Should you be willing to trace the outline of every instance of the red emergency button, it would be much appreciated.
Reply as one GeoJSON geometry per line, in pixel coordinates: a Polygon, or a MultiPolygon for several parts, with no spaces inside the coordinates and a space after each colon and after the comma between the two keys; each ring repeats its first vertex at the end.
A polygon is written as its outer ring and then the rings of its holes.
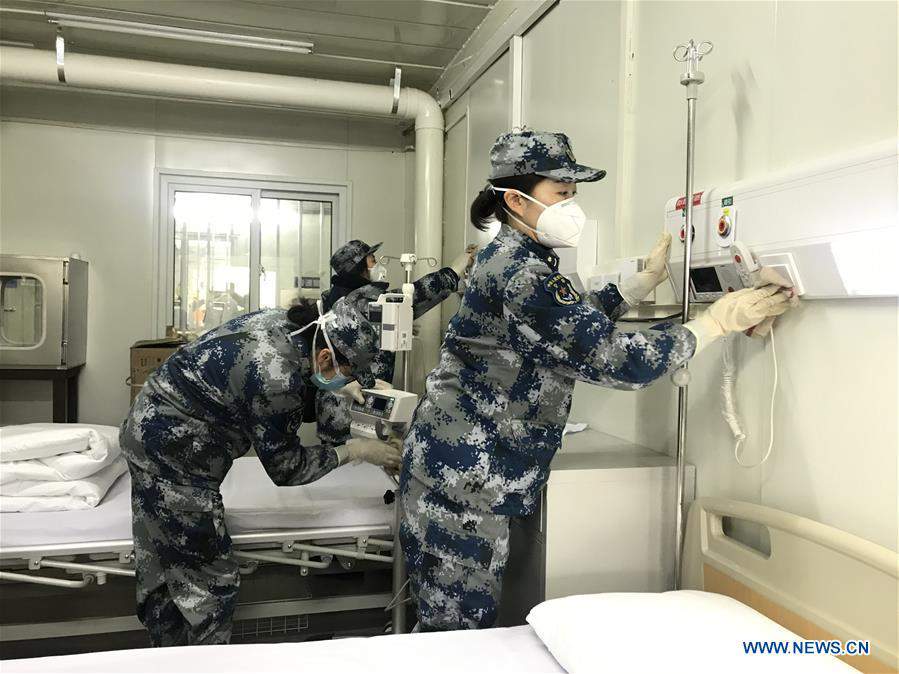
{"type": "Polygon", "coordinates": [[[734,257],[735,262],[739,264],[743,263],[742,262],[742,257],[738,254],[737,253],[734,257]]]}

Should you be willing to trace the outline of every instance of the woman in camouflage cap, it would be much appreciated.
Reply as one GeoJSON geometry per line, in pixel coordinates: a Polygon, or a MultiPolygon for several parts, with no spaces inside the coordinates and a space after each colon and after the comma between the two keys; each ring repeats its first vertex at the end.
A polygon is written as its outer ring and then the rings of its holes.
{"type": "Polygon", "coordinates": [[[473,629],[494,625],[509,547],[509,519],[533,513],[549,475],[550,463],[559,448],[576,380],[629,391],[646,387],[694,356],[705,344],[728,331],[747,328],[786,309],[786,297],[779,287],[743,291],[710,320],[694,320],[686,325],[663,323],[647,330],[623,331],[614,322],[665,279],[669,237],[663,237],[649,256],[644,270],[624,283],[581,295],[561,273],[554,248],[576,246],[587,217],[574,201],[578,183],[600,180],[606,172],[578,164],[565,134],[524,131],[501,135],[492,149],[490,181],[471,206],[471,222],[482,231],[500,224],[496,238],[479,253],[460,309],[448,327],[437,368],[428,376],[426,390],[404,444],[400,500],[403,518],[400,533],[422,630],[473,629]]]}

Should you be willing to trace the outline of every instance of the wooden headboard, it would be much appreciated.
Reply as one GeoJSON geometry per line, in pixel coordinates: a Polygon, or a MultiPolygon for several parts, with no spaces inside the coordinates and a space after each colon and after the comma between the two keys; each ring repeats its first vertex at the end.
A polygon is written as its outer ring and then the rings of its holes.
{"type": "Polygon", "coordinates": [[[689,514],[685,539],[683,587],[728,595],[757,610],[805,639],[870,640],[870,655],[842,658],[851,666],[865,673],[897,672],[899,662],[899,555],[888,549],[826,525],[772,508],[732,500],[703,498],[694,502],[689,514]],[[740,542],[725,533],[724,518],[762,528],[770,541],[770,552],[740,542]]]}

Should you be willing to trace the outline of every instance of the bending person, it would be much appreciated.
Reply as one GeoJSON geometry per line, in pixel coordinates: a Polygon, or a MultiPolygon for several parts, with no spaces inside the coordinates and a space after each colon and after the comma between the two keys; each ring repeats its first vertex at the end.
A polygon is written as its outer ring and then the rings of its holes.
{"type": "Polygon", "coordinates": [[[494,625],[509,546],[509,518],[531,514],[548,479],[551,460],[560,447],[575,381],[628,390],[644,388],[693,357],[709,343],[728,332],[745,330],[786,310],[789,298],[779,285],[736,292],[715,303],[703,316],[684,325],[664,323],[647,330],[627,331],[617,329],[614,322],[667,277],[665,262],[671,237],[663,237],[647,261],[646,270],[626,282],[581,296],[559,271],[555,248],[576,246],[586,217],[574,200],[577,183],[600,180],[606,172],[577,164],[566,135],[525,131],[502,135],[492,148],[490,182],[471,205],[471,221],[485,231],[495,219],[502,223],[496,238],[480,252],[460,308],[448,327],[437,368],[429,375],[424,396],[405,441],[400,487],[402,518],[400,532],[422,631],[482,628],[494,625]]]}
{"type": "MultiPolygon", "coordinates": [[[[323,292],[322,298],[325,311],[342,297],[364,316],[368,317],[368,304],[377,300],[380,295],[391,291],[385,281],[386,269],[376,260],[375,253],[382,244],[369,245],[359,240],[353,240],[338,249],[331,258],[331,265],[334,272],[329,289],[323,292]]],[[[378,379],[381,387],[393,381],[396,356],[395,352],[375,350],[368,355],[370,361],[369,374],[357,376],[358,387],[344,391],[346,395],[336,395],[333,391],[319,390],[316,396],[316,414],[319,440],[325,448],[344,444],[350,436],[350,395],[354,394],[362,403],[360,388],[372,388],[378,379]]],[[[413,310],[414,318],[418,318],[437,306],[458,289],[460,280],[473,262],[475,247],[470,246],[448,266],[424,276],[414,283],[413,310]]]]}
{"type": "Polygon", "coordinates": [[[119,436],[132,478],[132,506],[138,618],[147,629],[153,646],[228,643],[240,580],[225,522],[220,486],[235,459],[254,449],[271,480],[278,486],[302,485],[317,480],[347,461],[361,460],[390,468],[399,466],[399,450],[380,441],[354,440],[339,448],[303,447],[297,435],[314,387],[347,381],[352,371],[368,367],[367,358],[379,339],[373,327],[342,301],[321,317],[317,306],[305,303],[290,310],[263,310],[233,319],[178,350],[150,376],[134,402],[119,436]]]}

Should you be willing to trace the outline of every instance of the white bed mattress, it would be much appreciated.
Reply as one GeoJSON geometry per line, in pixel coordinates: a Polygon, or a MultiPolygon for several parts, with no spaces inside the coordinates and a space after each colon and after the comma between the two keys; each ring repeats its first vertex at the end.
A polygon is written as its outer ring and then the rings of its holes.
{"type": "MultiPolygon", "coordinates": [[[[229,530],[232,535],[254,531],[277,529],[296,529],[392,525],[394,516],[393,506],[385,505],[383,498],[386,491],[393,488],[393,483],[379,468],[366,464],[343,466],[313,484],[297,487],[278,487],[273,484],[256,457],[245,457],[236,460],[222,487],[229,530]]],[[[131,538],[130,479],[127,473],[115,483],[99,506],[91,510],[36,513],[0,513],[0,549],[24,546],[127,540],[131,538]]]]}
{"type": "Polygon", "coordinates": [[[356,672],[394,674],[432,672],[481,672],[499,669],[509,672],[550,674],[564,672],[531,628],[523,627],[466,632],[402,635],[289,644],[267,644],[131,650],[3,662],[3,674],[41,672],[93,673],[120,672],[192,672],[213,674],[261,672],[356,672]]]}

